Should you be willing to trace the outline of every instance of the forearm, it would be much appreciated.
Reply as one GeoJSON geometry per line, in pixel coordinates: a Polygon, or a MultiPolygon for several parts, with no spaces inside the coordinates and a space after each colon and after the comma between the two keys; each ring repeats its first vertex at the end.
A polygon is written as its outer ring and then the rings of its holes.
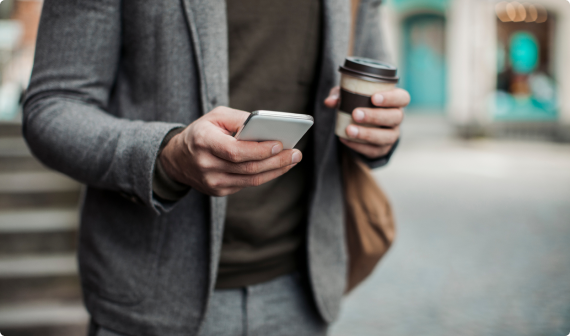
{"type": "Polygon", "coordinates": [[[119,118],[108,112],[121,106],[113,103],[113,88],[116,87],[121,57],[122,25],[121,0],[92,0],[88,2],[60,0],[45,0],[38,33],[34,66],[24,105],[24,135],[33,153],[46,165],[90,186],[117,191],[135,197],[148,206],[153,206],[152,191],[152,172],[161,141],[170,130],[181,125],[157,122],[137,121],[119,118]]]}
{"type": "Polygon", "coordinates": [[[65,174],[85,184],[99,188],[114,190],[130,195],[135,196],[148,206],[152,206],[152,177],[155,162],[162,139],[171,129],[182,126],[177,124],[154,122],[133,121],[114,117],[94,106],[78,100],[53,94],[38,98],[28,98],[24,107],[24,135],[31,150],[38,159],[48,166],[65,174]]]}

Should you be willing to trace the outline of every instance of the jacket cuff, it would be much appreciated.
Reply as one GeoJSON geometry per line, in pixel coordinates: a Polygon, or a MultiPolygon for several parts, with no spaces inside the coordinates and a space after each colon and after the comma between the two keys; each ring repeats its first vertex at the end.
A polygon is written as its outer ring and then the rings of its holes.
{"type": "Polygon", "coordinates": [[[396,149],[399,143],[400,139],[398,139],[387,154],[379,158],[371,159],[365,156],[350,149],[349,149],[353,154],[354,155],[360,159],[371,169],[373,169],[381,167],[387,165],[389,161],[396,149]]]}
{"type": "Polygon", "coordinates": [[[159,158],[161,152],[171,139],[176,135],[182,132],[185,128],[180,127],[171,130],[164,138],[162,142],[156,159],[152,185],[154,201],[165,204],[176,202],[185,196],[190,189],[190,187],[176,181],[169,176],[164,169],[159,158]]]}

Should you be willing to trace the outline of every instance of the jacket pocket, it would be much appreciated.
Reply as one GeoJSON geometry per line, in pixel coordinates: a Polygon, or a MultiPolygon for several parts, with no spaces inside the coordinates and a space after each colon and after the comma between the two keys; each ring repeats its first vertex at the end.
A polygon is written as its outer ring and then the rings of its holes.
{"type": "Polygon", "coordinates": [[[139,204],[134,203],[114,192],[89,188],[84,203],[81,219],[79,254],[79,265],[82,284],[89,292],[109,301],[125,304],[137,304],[150,294],[156,279],[156,273],[160,244],[163,228],[157,215],[151,210],[139,204]]]}

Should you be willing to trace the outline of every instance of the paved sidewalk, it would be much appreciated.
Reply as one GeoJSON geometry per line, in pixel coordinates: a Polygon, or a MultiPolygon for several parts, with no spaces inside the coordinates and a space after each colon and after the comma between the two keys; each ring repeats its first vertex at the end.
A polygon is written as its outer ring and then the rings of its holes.
{"type": "Polygon", "coordinates": [[[443,136],[450,131],[440,122],[411,118],[404,131],[407,136],[389,166],[375,173],[393,202],[399,227],[398,241],[370,279],[345,300],[340,320],[333,328],[332,336],[402,335],[523,336],[566,336],[570,331],[570,145],[541,142],[475,140],[467,142],[443,136]]]}

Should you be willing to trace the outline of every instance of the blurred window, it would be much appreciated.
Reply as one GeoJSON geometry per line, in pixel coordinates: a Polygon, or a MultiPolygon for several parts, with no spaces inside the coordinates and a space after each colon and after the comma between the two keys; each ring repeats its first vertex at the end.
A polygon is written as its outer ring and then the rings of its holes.
{"type": "Polygon", "coordinates": [[[404,22],[404,66],[402,70],[403,77],[402,85],[409,91],[412,98],[410,107],[422,111],[435,112],[440,113],[444,111],[446,87],[445,35],[445,19],[442,15],[426,14],[419,14],[407,18],[404,22]]]}
{"type": "Polygon", "coordinates": [[[552,14],[539,5],[521,4],[517,2],[501,2],[496,6],[497,18],[498,49],[497,56],[497,92],[493,110],[494,118],[498,120],[553,120],[557,118],[557,104],[555,74],[553,59],[553,45],[555,29],[555,20],[552,14]]]}

